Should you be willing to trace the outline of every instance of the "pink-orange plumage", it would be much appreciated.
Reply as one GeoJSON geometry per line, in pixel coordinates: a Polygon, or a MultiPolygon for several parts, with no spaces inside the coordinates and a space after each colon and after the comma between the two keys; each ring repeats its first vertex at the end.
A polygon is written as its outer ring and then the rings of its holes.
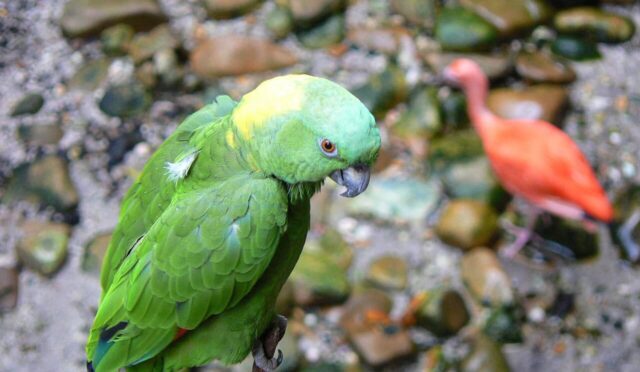
{"type": "Polygon", "coordinates": [[[605,222],[609,222],[613,215],[611,204],[582,152],[571,138],[562,131],[548,122],[537,120],[508,120],[497,117],[487,109],[485,102],[488,89],[488,80],[478,65],[473,61],[466,59],[458,59],[451,63],[444,72],[445,77],[461,85],[467,97],[469,112],[472,122],[482,140],[484,149],[497,176],[505,188],[511,193],[522,197],[537,207],[561,216],[581,220],[586,214],[605,222]]]}

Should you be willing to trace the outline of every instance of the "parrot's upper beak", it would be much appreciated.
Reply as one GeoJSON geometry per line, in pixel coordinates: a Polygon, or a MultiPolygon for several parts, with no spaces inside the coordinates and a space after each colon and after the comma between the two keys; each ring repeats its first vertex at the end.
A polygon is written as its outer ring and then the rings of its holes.
{"type": "Polygon", "coordinates": [[[360,164],[345,169],[333,171],[329,177],[338,184],[346,187],[346,190],[340,195],[346,197],[354,197],[366,190],[370,179],[370,169],[368,165],[360,164]]]}

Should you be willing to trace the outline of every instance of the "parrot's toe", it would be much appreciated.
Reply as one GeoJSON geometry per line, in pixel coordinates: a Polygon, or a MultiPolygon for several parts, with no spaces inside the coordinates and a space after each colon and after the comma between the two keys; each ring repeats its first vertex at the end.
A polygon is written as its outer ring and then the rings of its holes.
{"type": "Polygon", "coordinates": [[[277,357],[268,358],[265,354],[264,349],[261,341],[257,341],[254,347],[252,352],[254,360],[253,372],[270,372],[275,370],[282,362],[284,358],[283,353],[280,349],[277,350],[278,354],[277,357]]]}

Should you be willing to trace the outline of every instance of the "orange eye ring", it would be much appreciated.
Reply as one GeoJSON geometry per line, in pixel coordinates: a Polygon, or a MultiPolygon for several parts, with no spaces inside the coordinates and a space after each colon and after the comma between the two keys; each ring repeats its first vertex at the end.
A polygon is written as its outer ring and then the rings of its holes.
{"type": "Polygon", "coordinates": [[[334,143],[333,143],[327,139],[322,139],[320,143],[320,146],[323,152],[328,156],[334,157],[333,156],[337,155],[337,149],[334,143]]]}

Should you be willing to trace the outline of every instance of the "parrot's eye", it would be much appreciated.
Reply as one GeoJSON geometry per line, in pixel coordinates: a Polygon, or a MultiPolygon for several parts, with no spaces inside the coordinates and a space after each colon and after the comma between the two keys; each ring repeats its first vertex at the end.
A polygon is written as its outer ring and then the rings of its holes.
{"type": "Polygon", "coordinates": [[[335,157],[337,154],[337,148],[335,144],[330,141],[326,139],[321,139],[320,144],[321,149],[326,156],[331,157],[335,157]]]}

